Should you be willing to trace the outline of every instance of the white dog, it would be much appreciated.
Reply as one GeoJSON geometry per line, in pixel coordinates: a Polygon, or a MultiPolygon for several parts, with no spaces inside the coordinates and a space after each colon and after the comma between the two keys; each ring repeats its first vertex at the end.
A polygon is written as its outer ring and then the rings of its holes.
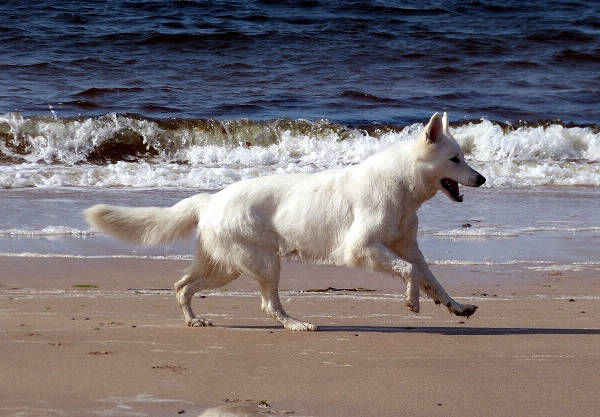
{"type": "Polygon", "coordinates": [[[282,307],[278,293],[282,256],[298,256],[302,261],[365,268],[402,277],[406,282],[406,304],[414,312],[419,312],[419,287],[438,304],[442,303],[455,315],[468,317],[475,312],[477,306],[458,303],[449,296],[431,272],[417,244],[418,217],[415,212],[440,189],[452,200],[462,202],[458,183],[474,187],[481,186],[486,179],[467,164],[460,147],[449,133],[447,116],[435,113],[417,139],[395,144],[373,155],[358,165],[310,174],[277,175],[246,180],[235,183],[214,194],[199,194],[183,200],[169,208],[148,207],[134,208],[103,205],[97,205],[85,210],[86,219],[96,228],[123,240],[147,245],[173,241],[197,230],[198,241],[194,262],[175,286],[176,297],[189,326],[208,326],[210,322],[194,315],[191,306],[192,295],[201,290],[220,287],[244,274],[256,279],[260,285],[263,311],[290,330],[316,330],[316,326],[290,317],[282,307]]]}

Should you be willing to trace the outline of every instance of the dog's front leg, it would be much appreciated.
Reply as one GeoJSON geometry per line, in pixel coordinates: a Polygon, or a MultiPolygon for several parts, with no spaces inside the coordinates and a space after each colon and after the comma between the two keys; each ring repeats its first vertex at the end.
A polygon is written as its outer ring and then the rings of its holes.
{"type": "Polygon", "coordinates": [[[412,311],[416,313],[420,312],[420,305],[419,301],[420,293],[419,289],[420,283],[419,275],[414,273],[410,267],[410,273],[408,273],[406,277],[402,277],[406,280],[406,284],[405,303],[408,308],[412,311]]]}
{"type": "Polygon", "coordinates": [[[424,257],[418,247],[414,247],[407,259],[413,267],[413,271],[419,275],[421,287],[429,297],[433,299],[436,304],[443,304],[447,307],[449,311],[458,316],[462,316],[469,317],[477,310],[478,306],[467,304],[460,304],[447,294],[445,290],[432,273],[424,257]]]}
{"type": "Polygon", "coordinates": [[[420,275],[413,265],[409,262],[407,262],[400,258],[391,260],[391,269],[392,275],[400,276],[406,282],[405,304],[410,310],[416,313],[420,312],[420,275]]]}
{"type": "Polygon", "coordinates": [[[360,266],[369,268],[379,272],[391,273],[392,275],[401,277],[406,283],[405,303],[411,311],[418,313],[420,308],[419,298],[420,294],[420,280],[419,273],[415,270],[414,265],[401,258],[398,254],[391,250],[385,245],[377,243],[366,246],[354,251],[351,257],[350,266],[360,266]]]}
{"type": "Polygon", "coordinates": [[[372,244],[355,252],[354,259],[359,261],[359,265],[369,267],[374,270],[381,272],[387,272],[405,278],[410,285],[407,289],[407,304],[414,301],[412,297],[417,296],[416,308],[418,309],[418,285],[434,300],[436,304],[443,303],[451,312],[458,316],[464,316],[469,317],[476,311],[477,306],[458,303],[449,296],[430,270],[423,256],[418,247],[411,248],[410,252],[404,251],[402,257],[382,244],[372,244]],[[413,286],[417,286],[416,290],[413,286]]]}

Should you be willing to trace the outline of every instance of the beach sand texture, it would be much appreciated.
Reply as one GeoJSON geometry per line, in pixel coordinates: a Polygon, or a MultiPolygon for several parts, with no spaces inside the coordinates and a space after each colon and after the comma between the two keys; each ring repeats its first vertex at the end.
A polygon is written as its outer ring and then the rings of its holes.
{"type": "Polygon", "coordinates": [[[140,259],[98,259],[2,257],[3,280],[0,289],[0,392],[0,416],[165,416],[286,415],[322,417],[371,416],[595,416],[599,408],[600,342],[600,278],[596,270],[556,271],[524,265],[434,266],[433,271],[456,298],[481,306],[469,321],[448,315],[447,311],[424,300],[421,315],[412,314],[403,306],[403,283],[387,276],[352,269],[286,264],[282,276],[282,299],[290,313],[321,326],[317,333],[297,333],[284,330],[260,311],[256,285],[252,280],[241,278],[225,289],[206,293],[193,299],[197,312],[214,321],[214,328],[185,328],[170,285],[188,261],[140,259]],[[330,287],[347,291],[311,291],[330,287]]]}
{"type": "Polygon", "coordinates": [[[600,118],[599,107],[600,1],[519,2],[515,0],[346,2],[316,1],[126,1],[64,2],[43,0],[35,2],[0,2],[0,356],[0,417],[153,417],[176,416],[231,417],[284,415],[311,417],[483,416],[535,417],[600,416],[600,118]],[[94,204],[167,207],[198,192],[216,192],[241,180],[275,174],[312,173],[351,166],[392,145],[415,138],[434,112],[448,112],[451,130],[470,165],[488,179],[480,189],[461,188],[466,202],[457,205],[440,193],[419,209],[419,246],[440,282],[456,300],[480,306],[471,319],[458,318],[423,298],[418,316],[404,306],[404,283],[389,276],[342,268],[285,264],[280,297],[289,313],[320,326],[319,333],[287,332],[262,313],[256,282],[242,277],[223,289],[203,292],[194,298],[195,311],[215,323],[209,328],[186,328],[171,287],[191,261],[195,245],[190,240],[144,248],[121,243],[90,228],[81,212],[94,204]]]}

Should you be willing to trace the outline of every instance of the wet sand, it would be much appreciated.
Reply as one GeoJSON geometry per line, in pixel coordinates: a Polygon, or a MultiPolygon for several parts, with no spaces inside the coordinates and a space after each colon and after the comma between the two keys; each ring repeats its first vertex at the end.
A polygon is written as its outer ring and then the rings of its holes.
{"type": "Polygon", "coordinates": [[[368,416],[595,416],[600,408],[600,272],[592,268],[579,271],[534,270],[525,265],[487,266],[436,266],[431,269],[456,299],[480,305],[477,314],[468,320],[448,315],[446,310],[423,298],[420,315],[411,314],[403,305],[403,284],[387,276],[348,269],[287,264],[282,275],[282,300],[289,313],[321,326],[317,333],[296,333],[283,330],[260,312],[257,288],[253,281],[242,277],[226,289],[194,297],[195,312],[214,321],[214,328],[186,328],[170,287],[188,262],[163,260],[1,257],[0,268],[0,416],[198,416],[208,407],[228,407],[239,415],[251,408],[251,415],[283,415],[323,417],[368,416]],[[368,288],[376,291],[304,292],[303,290],[331,288],[368,288]]]}

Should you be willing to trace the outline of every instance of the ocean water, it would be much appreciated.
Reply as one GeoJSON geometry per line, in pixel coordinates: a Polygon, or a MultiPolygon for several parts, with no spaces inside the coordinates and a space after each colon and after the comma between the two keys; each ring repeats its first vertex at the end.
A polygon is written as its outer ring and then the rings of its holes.
{"type": "Polygon", "coordinates": [[[136,205],[168,205],[199,191],[213,192],[242,179],[281,173],[312,172],[355,164],[388,145],[415,137],[434,111],[449,112],[452,132],[463,148],[470,164],[488,178],[483,188],[465,191],[465,202],[458,205],[439,195],[421,209],[421,247],[430,261],[440,263],[536,263],[546,268],[600,269],[600,2],[433,1],[417,2],[227,1],[118,1],[57,2],[0,2],[0,198],[0,253],[28,256],[190,256],[192,241],[147,250],[125,245],[90,230],[80,214],[84,207],[101,202],[136,205]]]}
{"type": "Polygon", "coordinates": [[[326,119],[348,124],[379,122],[401,124],[419,122],[434,109],[446,110],[459,119],[522,120],[553,120],[589,124],[598,123],[598,107],[600,48],[599,2],[444,1],[168,1],[45,1],[31,2],[1,1],[0,46],[0,104],[3,111],[63,117],[131,113],[161,118],[172,117],[195,119],[326,119]]]}

